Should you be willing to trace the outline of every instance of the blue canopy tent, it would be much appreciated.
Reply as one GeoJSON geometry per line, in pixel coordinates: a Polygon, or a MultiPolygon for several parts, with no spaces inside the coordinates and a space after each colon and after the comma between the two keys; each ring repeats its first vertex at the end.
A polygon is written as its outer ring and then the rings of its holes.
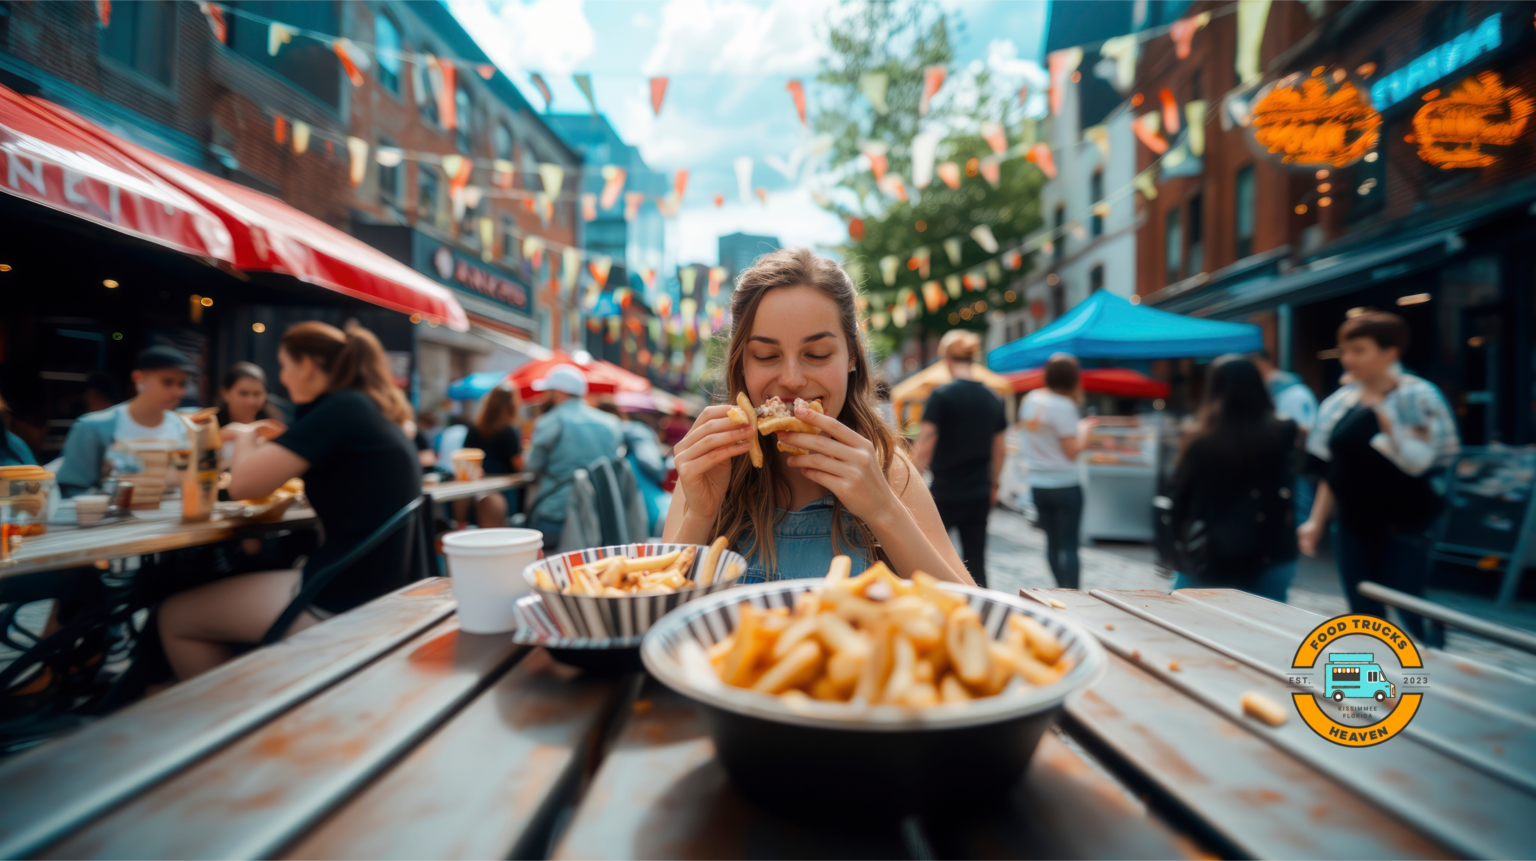
{"type": "Polygon", "coordinates": [[[449,399],[458,401],[467,400],[478,400],[508,377],[507,372],[476,372],[451,383],[447,395],[449,399]]]}
{"type": "Polygon", "coordinates": [[[1257,325],[1202,319],[1131,304],[1127,299],[1100,289],[1050,325],[1024,338],[996,348],[988,354],[987,365],[993,371],[1003,373],[1038,367],[1056,352],[1067,352],[1081,359],[1139,360],[1213,357],[1227,353],[1255,351],[1262,346],[1262,333],[1257,325]]]}

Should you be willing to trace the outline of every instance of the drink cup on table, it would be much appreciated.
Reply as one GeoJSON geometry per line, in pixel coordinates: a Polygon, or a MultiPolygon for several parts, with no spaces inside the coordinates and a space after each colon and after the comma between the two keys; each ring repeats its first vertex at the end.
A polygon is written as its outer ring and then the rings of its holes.
{"type": "Polygon", "coordinates": [[[453,451],[450,457],[454,470],[456,480],[463,481],[469,481],[478,479],[484,476],[483,470],[484,450],[472,448],[462,448],[453,451]]]}
{"type": "Polygon", "coordinates": [[[543,534],[536,530],[512,528],[490,528],[458,531],[445,535],[442,542],[457,604],[461,630],[470,633],[500,633],[514,631],[518,626],[515,604],[530,588],[523,575],[524,569],[537,560],[543,545],[543,534]]]}
{"type": "Polygon", "coordinates": [[[94,525],[102,519],[111,500],[109,496],[102,494],[100,495],[82,495],[74,498],[78,524],[82,526],[94,525]]]}

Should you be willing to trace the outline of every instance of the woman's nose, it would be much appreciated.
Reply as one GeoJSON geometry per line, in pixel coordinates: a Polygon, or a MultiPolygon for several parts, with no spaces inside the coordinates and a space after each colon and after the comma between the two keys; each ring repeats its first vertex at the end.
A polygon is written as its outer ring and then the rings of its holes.
{"type": "Polygon", "coordinates": [[[805,387],[807,380],[804,369],[798,359],[790,358],[785,361],[784,369],[778,380],[779,385],[793,391],[805,387]]]}

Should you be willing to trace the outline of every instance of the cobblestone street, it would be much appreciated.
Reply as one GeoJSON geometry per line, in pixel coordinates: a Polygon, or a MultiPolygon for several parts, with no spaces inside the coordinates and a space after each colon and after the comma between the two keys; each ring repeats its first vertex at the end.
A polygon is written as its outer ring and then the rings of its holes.
{"type": "MultiPolygon", "coordinates": [[[[1045,535],[1018,512],[996,507],[988,520],[987,573],[990,587],[1016,595],[1020,588],[1054,588],[1056,584],[1044,559],[1045,535]]],[[[1090,546],[1080,547],[1081,587],[1085,592],[1096,589],[1170,591],[1172,579],[1158,575],[1151,562],[1151,549],[1144,545],[1113,545],[1113,550],[1090,546]]],[[[1302,559],[1287,602],[1327,618],[1349,612],[1331,558],[1302,559]]],[[[1536,656],[1453,630],[1447,630],[1447,651],[1470,656],[1536,678],[1536,656]]],[[[1507,625],[1536,630],[1536,606],[1518,605],[1512,610],[1500,612],[1497,621],[1507,625]]],[[[1437,593],[1429,597],[1445,604],[1462,604],[1469,599],[1453,593],[1437,593]]],[[[1486,608],[1456,607],[1488,617],[1486,608]]]]}

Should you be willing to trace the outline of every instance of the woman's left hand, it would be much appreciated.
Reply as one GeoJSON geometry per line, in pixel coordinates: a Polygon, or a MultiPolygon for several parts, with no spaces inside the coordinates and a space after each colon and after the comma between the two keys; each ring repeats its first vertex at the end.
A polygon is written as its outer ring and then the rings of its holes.
{"type": "Polygon", "coordinates": [[[801,469],[805,476],[830,490],[853,515],[868,523],[878,520],[899,503],[891,488],[873,443],[832,417],[805,408],[795,412],[796,418],[822,430],[822,434],[791,433],[781,436],[784,443],[811,452],[804,455],[791,455],[786,462],[788,466],[801,469]]]}

